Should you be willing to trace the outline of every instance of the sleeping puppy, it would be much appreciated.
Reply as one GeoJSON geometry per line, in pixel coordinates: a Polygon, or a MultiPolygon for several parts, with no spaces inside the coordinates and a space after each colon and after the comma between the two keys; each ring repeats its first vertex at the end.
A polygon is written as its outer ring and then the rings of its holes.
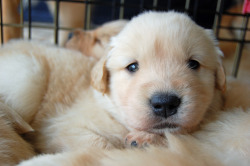
{"type": "Polygon", "coordinates": [[[186,15],[174,12],[146,12],[131,20],[125,27],[111,42],[111,49],[107,56],[103,56],[97,63],[90,57],[83,56],[79,52],[27,42],[16,42],[5,45],[0,51],[0,95],[3,101],[10,106],[22,116],[24,120],[30,124],[35,131],[30,137],[37,152],[44,153],[51,153],[70,152],[79,149],[97,148],[108,149],[116,148],[121,149],[127,146],[143,147],[149,144],[162,145],[167,145],[163,132],[179,133],[194,132],[202,122],[212,121],[213,117],[220,109],[222,104],[221,93],[225,87],[225,76],[221,64],[221,54],[210,32],[198,26],[186,15]]]}
{"type": "Polygon", "coordinates": [[[70,49],[77,50],[81,52],[85,55],[95,57],[96,59],[100,59],[103,56],[104,52],[108,46],[109,43],[111,38],[112,37],[118,34],[124,27],[127,23],[127,21],[125,20],[116,20],[118,21],[113,21],[106,23],[99,27],[93,30],[86,31],[82,30],[78,30],[74,31],[73,36],[70,40],[66,42],[65,47],[70,49]]]}

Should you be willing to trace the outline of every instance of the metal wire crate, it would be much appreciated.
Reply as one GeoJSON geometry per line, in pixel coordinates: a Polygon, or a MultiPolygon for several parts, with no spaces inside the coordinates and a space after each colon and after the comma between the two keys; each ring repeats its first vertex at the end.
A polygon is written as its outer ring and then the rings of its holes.
{"type": "Polygon", "coordinates": [[[195,21],[200,25],[204,27],[213,29],[219,41],[237,43],[237,48],[235,52],[235,63],[233,67],[232,75],[237,76],[239,66],[243,48],[245,44],[250,43],[250,39],[246,39],[246,33],[250,30],[248,26],[249,18],[249,14],[243,14],[239,12],[231,12],[226,10],[230,5],[234,5],[233,0],[205,0],[201,1],[197,0],[27,0],[21,0],[19,5],[20,21],[19,23],[6,23],[3,19],[3,1],[16,1],[14,0],[0,0],[0,12],[1,44],[4,44],[4,27],[14,27],[22,29],[27,29],[27,39],[33,39],[32,32],[35,28],[45,29],[49,29],[53,30],[54,39],[54,43],[58,45],[59,31],[65,30],[69,31],[75,29],[71,27],[60,26],[59,19],[60,5],[62,3],[69,2],[79,4],[85,4],[85,16],[82,22],[84,22],[84,26],[77,28],[90,29],[104,22],[116,19],[129,19],[133,16],[143,11],[150,10],[158,10],[163,11],[174,10],[187,13],[195,21]],[[41,24],[34,21],[32,5],[38,2],[54,2],[53,22],[49,24],[41,24]],[[242,19],[242,24],[236,27],[232,26],[226,26],[222,24],[222,17],[224,16],[239,17],[242,19]],[[220,35],[223,30],[235,31],[239,32],[238,37],[229,38],[220,35]],[[25,8],[28,12],[26,18],[24,14],[25,8]],[[27,5],[23,5],[25,1],[27,5]]]}

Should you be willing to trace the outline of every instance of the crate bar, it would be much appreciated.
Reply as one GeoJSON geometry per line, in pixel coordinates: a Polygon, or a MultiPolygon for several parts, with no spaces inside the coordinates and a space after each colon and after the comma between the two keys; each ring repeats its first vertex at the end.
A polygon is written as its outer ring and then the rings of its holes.
{"type": "MultiPolygon", "coordinates": [[[[56,26],[52,25],[41,25],[34,23],[32,24],[32,28],[37,28],[48,29],[52,29],[56,26]]],[[[3,26],[20,27],[20,28],[23,27],[28,27],[28,25],[24,23],[23,25],[17,24],[3,24],[3,26]]],[[[57,28],[60,30],[75,30],[79,28],[74,28],[62,27],[57,28]]]]}
{"type": "Polygon", "coordinates": [[[124,6],[125,0],[120,0],[120,4],[119,13],[119,19],[123,19],[124,17],[124,6]]]}
{"type": "MultiPolygon", "coordinates": [[[[36,23],[33,23],[32,26],[32,28],[36,28],[49,29],[53,29],[54,27],[54,25],[40,25],[36,23]]],[[[24,23],[23,25],[11,23],[12,24],[3,24],[3,26],[19,27],[21,28],[21,27],[25,28],[23,27],[29,27],[27,26],[29,25],[24,23]]],[[[75,30],[79,28],[74,28],[62,27],[58,27],[59,30],[75,30]]]]}
{"type": "Polygon", "coordinates": [[[167,5],[167,9],[170,10],[171,9],[172,1],[173,0],[168,0],[167,5]]]}
{"type": "Polygon", "coordinates": [[[21,0],[20,5],[20,23],[19,24],[22,29],[22,35],[21,33],[22,36],[21,37],[23,38],[23,33],[24,29],[23,24],[24,23],[23,16],[24,11],[23,8],[23,0],[21,0]]]}
{"type": "MultiPolygon", "coordinates": [[[[243,30],[245,29],[241,27],[237,27],[223,26],[219,26],[220,29],[235,30],[243,30]]],[[[247,31],[250,31],[250,28],[247,28],[247,31]]]]}
{"type": "MultiPolygon", "coordinates": [[[[50,25],[44,25],[34,24],[33,23],[32,28],[37,28],[48,29],[52,29],[56,26],[50,25]]],[[[73,30],[78,28],[71,28],[63,27],[59,27],[58,30],[73,30]]],[[[26,27],[25,23],[24,26],[25,27],[26,27]]]]}
{"type": "MultiPolygon", "coordinates": [[[[34,23],[32,24],[32,28],[36,28],[49,29],[53,29],[54,27],[54,25],[41,25],[34,23]]],[[[28,27],[28,25],[24,23],[23,25],[17,24],[3,24],[3,26],[19,27],[21,28],[21,27],[25,28],[23,27],[28,27]]],[[[79,28],[72,28],[62,27],[57,28],[60,30],[75,30],[79,28]]]]}
{"type": "Polygon", "coordinates": [[[3,34],[4,36],[3,31],[3,23],[2,10],[2,0],[0,0],[0,17],[1,21],[0,19],[1,23],[0,25],[1,27],[1,43],[2,45],[4,41],[3,38],[3,34]]]}
{"type": "MultiPolygon", "coordinates": [[[[93,5],[91,4],[97,5],[108,6],[112,6],[112,2],[108,2],[100,0],[70,0],[70,2],[79,3],[87,3],[93,5]]],[[[116,3],[116,7],[120,7],[122,6],[126,8],[126,7],[131,8],[136,8],[137,10],[138,6],[137,4],[130,3],[125,4],[127,5],[124,4],[116,3]]],[[[143,1],[143,5],[139,5],[142,7],[143,10],[144,8],[144,0],[141,0],[142,3],[143,1]]],[[[60,0],[60,2],[69,2],[69,0],[60,0]]],[[[43,0],[46,1],[52,1],[50,0],[43,0]]]]}
{"type": "MultiPolygon", "coordinates": [[[[218,16],[220,11],[221,5],[221,0],[218,0],[217,3],[216,7],[216,11],[214,20],[213,27],[214,34],[215,34],[219,33],[216,31],[218,31],[217,28],[219,28],[220,24],[219,26],[218,23],[219,16],[218,16]]],[[[217,35],[216,35],[217,37],[219,36],[217,35]]]]}
{"type": "Polygon", "coordinates": [[[32,9],[31,4],[31,0],[28,0],[28,39],[31,39],[31,35],[32,23],[32,15],[31,17],[32,10],[31,12],[32,9]]]}
{"type": "Polygon", "coordinates": [[[233,66],[232,75],[236,78],[237,76],[240,63],[241,58],[244,45],[244,42],[247,30],[249,19],[249,14],[247,14],[243,19],[242,25],[243,29],[241,32],[241,42],[238,43],[236,49],[235,58],[233,66]]]}
{"type": "MultiPolygon", "coordinates": [[[[16,23],[3,23],[3,26],[12,27],[16,27],[20,28],[24,26],[23,25],[16,23]]],[[[27,27],[28,27],[28,26],[27,25],[27,27]]]]}
{"type": "Polygon", "coordinates": [[[90,0],[86,0],[85,3],[86,3],[86,7],[84,8],[86,8],[85,13],[84,28],[86,30],[90,29],[90,25],[91,15],[91,5],[90,0]]]}
{"type": "Polygon", "coordinates": [[[157,10],[156,9],[158,5],[158,0],[153,0],[153,10],[157,10]]]}
{"type": "Polygon", "coordinates": [[[245,14],[240,13],[236,13],[225,11],[224,10],[223,15],[236,16],[245,16],[245,14]]]}
{"type": "Polygon", "coordinates": [[[112,15],[111,13],[112,17],[112,20],[115,20],[115,16],[116,8],[116,0],[112,0],[112,15]]]}
{"type": "Polygon", "coordinates": [[[189,14],[188,13],[188,12],[190,9],[190,0],[186,0],[185,5],[185,13],[189,14]]]}
{"type": "Polygon", "coordinates": [[[213,30],[216,35],[217,39],[219,36],[219,27],[221,23],[221,17],[223,13],[223,10],[224,0],[218,0],[217,4],[215,17],[214,20],[213,30]]]}
{"type": "Polygon", "coordinates": [[[239,42],[250,43],[250,40],[242,40],[234,39],[222,38],[218,37],[220,38],[216,38],[220,41],[230,42],[234,42],[239,43],[239,42]]]}
{"type": "Polygon", "coordinates": [[[54,22],[54,42],[57,46],[58,42],[58,38],[59,26],[59,10],[60,0],[55,0],[55,4],[56,2],[55,6],[54,19],[55,19],[54,22]]]}
{"type": "Polygon", "coordinates": [[[139,6],[141,13],[144,9],[144,0],[140,0],[140,8],[139,6]]]}
{"type": "Polygon", "coordinates": [[[197,21],[197,17],[199,2],[199,0],[195,0],[193,11],[193,16],[192,17],[194,21],[197,21]]]}
{"type": "MultiPolygon", "coordinates": [[[[87,16],[86,14],[87,20],[87,29],[90,29],[91,27],[91,3],[88,3],[87,7],[86,5],[87,10],[86,8],[87,12],[87,16]]],[[[87,1],[89,2],[92,0],[87,1]]]]}

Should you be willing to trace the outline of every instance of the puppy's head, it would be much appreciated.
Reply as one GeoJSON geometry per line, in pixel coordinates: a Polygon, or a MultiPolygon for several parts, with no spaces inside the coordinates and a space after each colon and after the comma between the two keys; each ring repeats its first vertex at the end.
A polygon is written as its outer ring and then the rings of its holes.
{"type": "Polygon", "coordinates": [[[110,38],[118,34],[126,24],[128,22],[125,20],[116,20],[118,21],[114,21],[106,23],[96,29],[87,31],[82,30],[78,30],[74,31],[72,38],[66,43],[65,47],[71,49],[77,50],[88,56],[90,56],[94,57],[98,59],[104,55],[105,50],[108,45],[109,41],[110,43],[110,38]]]}
{"type": "Polygon", "coordinates": [[[124,124],[131,128],[152,132],[162,132],[166,130],[175,132],[191,130],[197,126],[202,120],[206,112],[215,105],[214,99],[220,90],[224,90],[225,82],[225,77],[220,58],[221,54],[210,32],[198,26],[186,15],[173,12],[147,12],[136,17],[125,27],[121,33],[112,40],[111,45],[112,48],[107,57],[103,57],[95,67],[92,74],[93,82],[93,87],[102,92],[108,94],[115,105],[124,124]]]}

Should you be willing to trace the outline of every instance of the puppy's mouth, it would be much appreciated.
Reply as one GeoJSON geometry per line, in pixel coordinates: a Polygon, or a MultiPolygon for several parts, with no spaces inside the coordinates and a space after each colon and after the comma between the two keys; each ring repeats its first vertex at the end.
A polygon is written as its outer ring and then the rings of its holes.
{"type": "Polygon", "coordinates": [[[158,124],[153,127],[155,129],[166,129],[164,128],[175,129],[179,127],[175,124],[167,123],[166,122],[164,123],[158,124]]]}

